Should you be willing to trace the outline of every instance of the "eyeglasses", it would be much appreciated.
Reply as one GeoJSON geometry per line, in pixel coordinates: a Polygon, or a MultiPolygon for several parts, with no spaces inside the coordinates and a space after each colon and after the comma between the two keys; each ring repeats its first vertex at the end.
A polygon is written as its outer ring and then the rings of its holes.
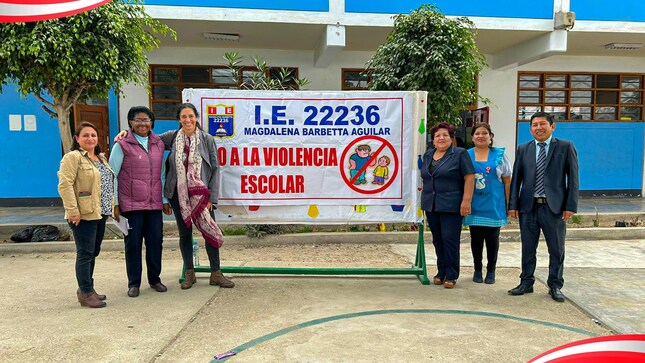
{"type": "Polygon", "coordinates": [[[136,118],[132,119],[132,121],[140,123],[150,123],[151,121],[151,119],[149,118],[136,118]]]}

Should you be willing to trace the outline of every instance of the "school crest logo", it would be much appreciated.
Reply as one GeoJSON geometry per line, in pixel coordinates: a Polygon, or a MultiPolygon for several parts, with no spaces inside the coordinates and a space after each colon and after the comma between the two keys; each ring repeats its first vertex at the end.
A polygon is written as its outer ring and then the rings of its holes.
{"type": "Polygon", "coordinates": [[[16,0],[5,0],[0,3],[0,22],[8,23],[11,22],[31,22],[65,17],[88,11],[95,8],[110,2],[112,0],[16,0]]]}
{"type": "Polygon", "coordinates": [[[235,106],[231,105],[217,104],[215,105],[207,105],[207,109],[208,131],[212,136],[220,138],[230,138],[234,137],[235,123],[235,106]]]}

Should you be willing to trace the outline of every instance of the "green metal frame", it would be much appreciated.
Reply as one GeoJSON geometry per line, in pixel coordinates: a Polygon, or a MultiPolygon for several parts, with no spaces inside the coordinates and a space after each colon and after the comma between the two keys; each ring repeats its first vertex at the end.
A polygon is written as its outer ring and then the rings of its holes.
{"type": "MultiPolygon", "coordinates": [[[[227,273],[278,274],[307,275],[415,275],[423,285],[429,285],[430,281],[427,276],[427,272],[423,234],[424,230],[424,226],[421,222],[418,226],[419,230],[415,262],[410,268],[326,268],[304,267],[263,267],[241,266],[225,266],[221,267],[221,271],[227,273]]],[[[210,272],[210,266],[204,265],[195,265],[194,272],[210,272]]],[[[184,267],[179,282],[183,282],[185,277],[185,265],[184,267]]]]}

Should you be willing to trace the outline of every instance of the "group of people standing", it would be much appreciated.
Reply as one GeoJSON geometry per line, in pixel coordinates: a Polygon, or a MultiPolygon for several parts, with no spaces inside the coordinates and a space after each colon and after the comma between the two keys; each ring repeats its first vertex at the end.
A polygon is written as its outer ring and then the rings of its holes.
{"type": "Polygon", "coordinates": [[[424,155],[421,170],[422,184],[421,207],[425,212],[432,235],[437,259],[437,273],[433,278],[433,283],[448,288],[454,288],[459,277],[460,255],[460,241],[462,225],[469,227],[474,265],[473,282],[495,284],[495,271],[499,246],[500,228],[508,223],[507,217],[519,218],[522,249],[520,284],[507,292],[514,296],[532,293],[535,280],[536,254],[540,232],[544,235],[549,253],[549,273],[547,283],[552,300],[563,302],[564,296],[561,291],[564,283],[563,272],[566,221],[577,212],[578,194],[578,164],[577,153],[572,142],[551,136],[556,126],[552,116],[546,113],[538,112],[531,116],[530,129],[534,139],[518,147],[513,168],[504,148],[492,146],[494,135],[489,125],[485,123],[474,124],[471,133],[474,147],[468,150],[455,146],[455,128],[447,123],[439,123],[431,129],[430,134],[433,145],[424,155]],[[483,275],[483,248],[485,244],[487,253],[486,275],[483,275]]]}
{"type": "Polygon", "coordinates": [[[142,247],[145,240],[147,276],[150,287],[157,292],[166,292],[167,288],[161,281],[163,238],[163,214],[174,213],[180,236],[179,244],[186,272],[181,289],[189,289],[196,281],[192,256],[193,241],[192,232],[193,225],[200,231],[206,242],[206,249],[211,269],[210,284],[228,288],[234,287],[234,283],[221,274],[219,250],[224,240],[214,216],[219,193],[219,166],[214,139],[201,130],[198,121],[198,112],[193,104],[181,104],[177,113],[180,129],[157,135],[153,132],[155,118],[153,113],[145,106],[132,107],[128,113],[129,130],[119,134],[108,161],[99,147],[97,127],[87,122],[80,122],[75,132],[72,150],[61,159],[58,188],[65,210],[65,216],[73,233],[77,251],[75,271],[78,284],[77,298],[81,306],[96,308],[106,307],[106,296],[94,291],[93,275],[96,258],[99,254],[107,219],[111,215],[118,221],[122,217],[127,218],[129,228],[124,240],[128,287],[127,296],[139,297],[142,275],[142,247]],[[170,150],[167,160],[164,164],[164,150],[170,150]]]}
{"type": "MultiPolygon", "coordinates": [[[[180,289],[190,289],[196,281],[192,256],[194,224],[206,241],[206,249],[211,269],[210,284],[228,288],[235,285],[221,273],[219,250],[224,240],[214,216],[219,194],[219,163],[214,139],[201,129],[198,121],[199,113],[193,104],[183,103],[178,110],[179,129],[157,135],[153,132],[155,116],[146,106],[132,107],[128,113],[129,130],[118,134],[108,163],[98,143],[98,130],[91,123],[81,122],[75,132],[72,150],[61,159],[58,188],[65,210],[65,216],[73,233],[77,252],[75,271],[78,284],[77,296],[80,305],[95,308],[105,307],[106,296],[95,292],[93,277],[96,258],[99,254],[107,219],[126,217],[130,228],[124,239],[129,297],[139,297],[142,276],[142,246],[145,240],[148,284],[157,292],[166,292],[167,288],[161,280],[163,241],[163,214],[174,214],[180,235],[179,244],[186,272],[180,289]],[[171,152],[164,163],[164,153],[167,149],[171,152]]],[[[462,225],[469,226],[474,264],[473,282],[494,284],[499,242],[500,228],[508,223],[507,216],[519,218],[522,244],[522,268],[520,285],[508,291],[511,296],[533,292],[536,253],[540,231],[544,234],[549,253],[549,293],[554,300],[562,302],[565,223],[577,211],[578,191],[578,164],[576,150],[571,142],[553,137],[555,124],[551,115],[539,112],[532,116],[530,126],[533,140],[518,147],[513,168],[504,148],[493,146],[494,133],[486,122],[474,125],[471,133],[474,147],[468,150],[455,146],[455,128],[447,123],[439,123],[429,131],[433,145],[423,156],[421,168],[423,183],[421,203],[431,230],[437,259],[437,273],[433,278],[433,284],[454,289],[459,277],[460,257],[459,248],[462,225]],[[483,250],[485,244],[487,253],[486,275],[483,274],[483,250]]]]}

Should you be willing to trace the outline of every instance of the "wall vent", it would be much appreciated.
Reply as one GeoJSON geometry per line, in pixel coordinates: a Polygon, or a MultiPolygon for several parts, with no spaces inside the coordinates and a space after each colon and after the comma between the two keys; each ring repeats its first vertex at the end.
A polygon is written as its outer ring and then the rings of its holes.
{"type": "Polygon", "coordinates": [[[228,41],[235,42],[239,41],[240,37],[240,34],[226,33],[204,32],[202,36],[206,39],[220,41],[228,41]]]}
{"type": "Polygon", "coordinates": [[[642,43],[611,43],[604,45],[605,50],[606,49],[615,50],[636,50],[640,49],[643,45],[642,43]]]}

